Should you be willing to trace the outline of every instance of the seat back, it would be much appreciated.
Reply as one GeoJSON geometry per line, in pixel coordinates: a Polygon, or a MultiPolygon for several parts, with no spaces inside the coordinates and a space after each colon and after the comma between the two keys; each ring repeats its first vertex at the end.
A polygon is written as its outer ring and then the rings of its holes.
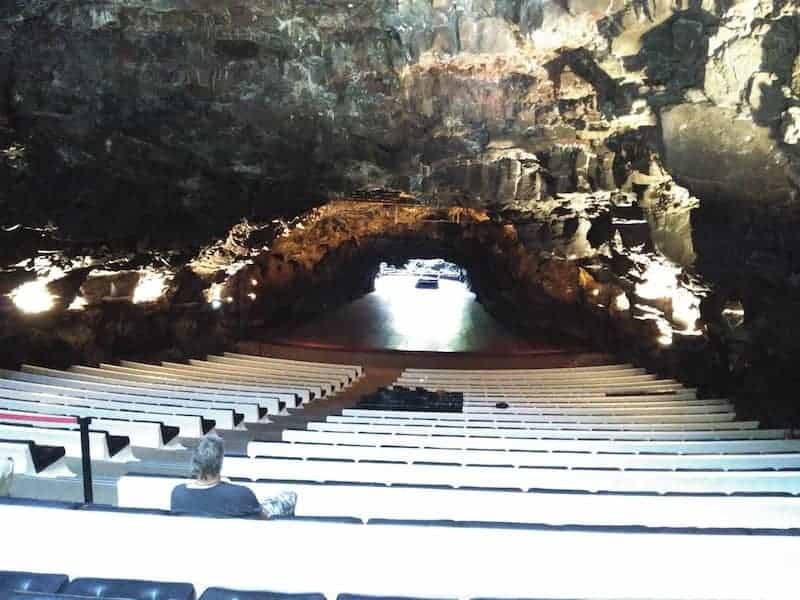
{"type": "Polygon", "coordinates": [[[215,587],[210,587],[204,591],[199,600],[325,600],[325,596],[320,593],[284,593],[268,591],[240,591],[227,588],[215,587]]]}
{"type": "Polygon", "coordinates": [[[18,591],[23,592],[58,593],[68,581],[67,575],[61,574],[57,574],[35,573],[23,571],[0,571],[0,592],[18,591]]]}
{"type": "Polygon", "coordinates": [[[195,600],[196,594],[194,587],[191,583],[180,583],[125,579],[77,578],[66,585],[63,592],[67,594],[97,598],[128,598],[132,600],[195,600]]]}

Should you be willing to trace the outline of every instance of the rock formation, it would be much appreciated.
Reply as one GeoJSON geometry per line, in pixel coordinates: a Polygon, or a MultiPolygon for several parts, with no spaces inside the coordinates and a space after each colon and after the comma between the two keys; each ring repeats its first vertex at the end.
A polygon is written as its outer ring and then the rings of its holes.
{"type": "MultiPolygon", "coordinates": [[[[251,320],[306,314],[325,307],[318,296],[296,294],[340,273],[367,269],[331,297],[338,302],[367,290],[377,254],[401,258],[423,231],[432,234],[431,254],[457,253],[477,273],[489,272],[481,260],[506,270],[474,278],[486,307],[513,314],[520,327],[545,324],[619,348],[632,338],[665,365],[664,347],[701,346],[715,364],[716,389],[741,388],[744,406],[754,406],[787,380],[780,372],[798,356],[800,261],[800,7],[797,0],[283,0],[237,0],[226,5],[187,0],[18,1],[0,6],[0,170],[2,294],[46,292],[59,315],[101,314],[86,331],[134,329],[122,315],[173,310],[204,324],[149,337],[172,349],[209,327],[222,339],[242,333],[251,320]],[[393,244],[375,244],[366,219],[373,209],[318,208],[336,198],[375,199],[387,195],[420,212],[408,229],[377,219],[393,244]],[[540,303],[551,303],[564,317],[544,323],[540,303]],[[237,324],[223,323],[205,303],[237,315],[237,324]],[[732,326],[724,316],[731,306],[742,307],[743,321],[732,326]],[[628,303],[629,321],[611,314],[628,303]]],[[[74,358],[153,350],[146,344],[114,342],[87,334],[69,343],[74,358]]],[[[46,328],[16,314],[12,298],[4,296],[5,339],[35,340],[46,328]]],[[[786,421],[795,409],[779,409],[769,418],[786,421]]]]}

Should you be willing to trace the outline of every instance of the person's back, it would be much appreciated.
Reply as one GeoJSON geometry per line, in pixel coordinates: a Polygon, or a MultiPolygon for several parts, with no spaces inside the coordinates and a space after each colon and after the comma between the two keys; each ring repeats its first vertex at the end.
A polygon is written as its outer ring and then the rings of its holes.
{"type": "Polygon", "coordinates": [[[171,499],[171,512],[176,514],[211,517],[232,518],[250,518],[254,519],[263,518],[263,508],[252,491],[246,487],[221,481],[213,485],[205,486],[195,483],[183,484],[175,487],[172,492],[171,499]]]}
{"type": "Polygon", "coordinates": [[[189,483],[176,486],[171,494],[171,512],[177,514],[209,517],[267,519],[278,516],[293,516],[298,495],[293,492],[286,491],[260,503],[251,489],[245,486],[232,484],[221,479],[221,472],[224,455],[224,443],[220,437],[210,434],[199,442],[192,455],[192,471],[196,479],[189,483]]]}

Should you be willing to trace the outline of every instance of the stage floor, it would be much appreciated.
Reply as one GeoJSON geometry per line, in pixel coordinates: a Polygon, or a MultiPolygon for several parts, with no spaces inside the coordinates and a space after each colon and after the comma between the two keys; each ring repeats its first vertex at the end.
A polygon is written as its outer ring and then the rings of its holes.
{"type": "Polygon", "coordinates": [[[436,289],[415,288],[417,277],[396,275],[377,278],[375,291],[359,299],[301,325],[285,330],[264,332],[262,339],[301,346],[332,349],[420,351],[429,352],[474,352],[496,354],[523,354],[562,349],[559,345],[553,344],[544,338],[535,340],[524,339],[514,334],[490,315],[462,282],[442,279],[436,289]]]}

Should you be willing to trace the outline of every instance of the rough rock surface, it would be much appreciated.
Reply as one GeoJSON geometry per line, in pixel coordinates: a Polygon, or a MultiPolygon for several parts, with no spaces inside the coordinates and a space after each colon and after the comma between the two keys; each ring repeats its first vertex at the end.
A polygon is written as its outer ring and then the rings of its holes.
{"type": "MultiPolygon", "coordinates": [[[[468,208],[485,212],[492,225],[476,225],[502,268],[479,293],[487,305],[534,322],[544,317],[535,308],[542,298],[567,311],[574,334],[586,336],[596,321],[584,298],[590,277],[605,285],[639,272],[669,273],[671,300],[644,298],[634,337],[647,346],[675,330],[685,287],[699,275],[715,289],[703,303],[704,343],[717,344],[719,383],[763,399],[778,387],[800,336],[789,315],[800,314],[800,133],[800,7],[797,0],[359,0],[234,0],[229,4],[192,0],[8,0],[0,10],[0,218],[4,270],[0,282],[3,294],[42,276],[31,257],[38,251],[59,249],[66,258],[64,278],[51,268],[45,282],[61,312],[78,296],[90,305],[83,318],[132,295],[155,250],[171,257],[158,268],[170,268],[169,308],[223,299],[221,288],[260,260],[256,281],[286,282],[287,289],[274,295],[275,314],[313,312],[323,306],[314,295],[298,307],[295,277],[309,279],[308,256],[277,260],[274,240],[293,239],[301,222],[292,219],[336,197],[374,198],[390,188],[427,209],[468,208]],[[720,322],[723,306],[739,301],[746,315],[736,328],[720,322]],[[113,275],[96,276],[75,257],[98,256],[113,275]],[[243,217],[265,225],[233,227],[243,217]],[[514,261],[534,261],[528,271],[514,261]],[[536,283],[519,283],[524,272],[536,283]]],[[[371,266],[376,253],[404,253],[389,247],[358,254],[351,239],[310,270],[315,275],[371,266]]],[[[138,343],[114,343],[75,335],[72,358],[152,350],[141,335],[138,343]]],[[[4,323],[3,340],[26,339],[40,349],[53,333],[32,320],[4,323]]],[[[439,255],[450,246],[447,224],[429,225],[439,255]]],[[[366,289],[370,277],[363,275],[342,290],[340,300],[366,289]]],[[[148,336],[164,347],[176,347],[177,334],[148,336]]],[[[356,228],[355,241],[369,233],[332,218],[326,227],[356,228]]],[[[242,288],[231,304],[245,307],[252,292],[242,288]]]]}

